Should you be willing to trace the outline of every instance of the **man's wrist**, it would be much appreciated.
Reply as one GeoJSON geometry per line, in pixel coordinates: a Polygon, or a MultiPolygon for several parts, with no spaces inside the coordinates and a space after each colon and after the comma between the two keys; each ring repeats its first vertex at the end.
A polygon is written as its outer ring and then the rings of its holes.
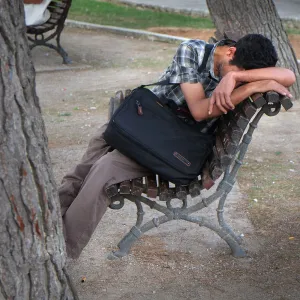
{"type": "Polygon", "coordinates": [[[256,87],[255,83],[252,82],[248,83],[245,85],[247,90],[247,94],[251,95],[257,92],[257,88],[256,90],[255,85],[256,87]]]}
{"type": "Polygon", "coordinates": [[[243,75],[242,72],[244,71],[232,71],[231,73],[233,74],[231,75],[233,79],[237,82],[237,81],[242,82],[244,82],[242,75],[243,75]]]}

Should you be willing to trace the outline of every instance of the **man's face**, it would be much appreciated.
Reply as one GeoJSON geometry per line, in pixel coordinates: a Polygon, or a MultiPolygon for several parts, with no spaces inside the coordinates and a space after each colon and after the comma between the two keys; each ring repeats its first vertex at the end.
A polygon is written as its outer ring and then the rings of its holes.
{"type": "Polygon", "coordinates": [[[242,71],[243,69],[238,67],[234,65],[231,65],[230,62],[233,58],[236,51],[236,48],[234,47],[225,47],[222,49],[222,53],[219,61],[217,65],[217,71],[220,78],[223,78],[228,72],[233,71],[242,71]]]}
{"type": "Polygon", "coordinates": [[[225,61],[221,63],[220,63],[218,67],[219,74],[220,78],[222,78],[228,73],[232,71],[241,71],[245,69],[241,68],[240,68],[234,65],[232,65],[228,62],[230,61],[225,61]]]}

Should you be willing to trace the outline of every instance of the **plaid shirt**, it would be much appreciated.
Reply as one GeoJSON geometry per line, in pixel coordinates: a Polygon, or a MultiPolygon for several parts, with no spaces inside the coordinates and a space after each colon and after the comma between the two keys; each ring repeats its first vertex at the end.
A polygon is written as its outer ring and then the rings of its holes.
{"type": "MultiPolygon", "coordinates": [[[[161,76],[158,81],[169,79],[169,83],[175,83],[172,85],[157,85],[151,90],[160,98],[166,98],[174,101],[179,106],[185,105],[186,101],[180,86],[180,83],[190,82],[191,83],[201,83],[204,89],[205,95],[208,99],[219,82],[219,78],[214,73],[214,54],[217,44],[215,44],[209,56],[205,67],[201,73],[197,72],[202,63],[204,56],[206,42],[201,40],[190,40],[182,43],[179,47],[173,59],[172,63],[161,76]]],[[[216,119],[203,120],[206,124],[201,132],[206,132],[214,122],[216,119]]]]}

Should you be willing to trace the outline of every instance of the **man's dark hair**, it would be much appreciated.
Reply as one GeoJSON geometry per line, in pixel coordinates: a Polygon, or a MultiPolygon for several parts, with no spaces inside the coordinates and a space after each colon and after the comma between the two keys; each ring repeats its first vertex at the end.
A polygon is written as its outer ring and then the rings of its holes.
{"type": "Polygon", "coordinates": [[[235,48],[236,43],[237,42],[231,39],[222,39],[224,40],[220,40],[218,43],[218,46],[230,46],[228,47],[234,46],[235,48]]]}
{"type": "Polygon", "coordinates": [[[248,34],[237,41],[235,45],[236,49],[235,54],[233,58],[230,62],[230,64],[235,65],[246,70],[261,68],[270,67],[274,67],[278,60],[278,56],[276,51],[271,41],[267,38],[260,34],[248,34]]]}

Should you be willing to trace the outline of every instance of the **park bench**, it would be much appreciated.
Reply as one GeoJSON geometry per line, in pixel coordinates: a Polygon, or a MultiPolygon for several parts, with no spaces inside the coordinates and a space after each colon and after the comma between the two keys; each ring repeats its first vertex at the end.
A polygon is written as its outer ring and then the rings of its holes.
{"type": "MultiPolygon", "coordinates": [[[[277,115],[282,107],[287,110],[294,106],[289,98],[271,91],[266,93],[257,93],[246,99],[225,115],[223,115],[217,120],[216,141],[211,154],[207,160],[200,176],[186,186],[175,185],[162,179],[156,174],[142,178],[138,178],[112,185],[106,188],[106,193],[110,200],[110,209],[121,209],[124,205],[126,199],[134,203],[137,208],[137,222],[118,244],[119,249],[109,254],[108,259],[115,259],[127,255],[132,245],[147,231],[173,220],[185,220],[209,228],[221,237],[229,246],[234,257],[245,257],[247,252],[241,247],[242,237],[237,235],[226,222],[224,216],[224,207],[226,199],[235,184],[237,173],[242,164],[254,131],[257,127],[259,121],[264,114],[271,117],[277,115]],[[215,223],[213,217],[196,216],[192,214],[206,208],[218,199],[219,199],[216,215],[219,224],[215,223]],[[163,214],[144,223],[144,212],[142,203],[163,214]],[[172,204],[173,198],[180,202],[181,208],[172,204]],[[203,196],[202,190],[213,191],[207,196],[203,196]],[[192,204],[191,198],[195,198],[197,204],[192,204]]],[[[110,99],[109,114],[110,119],[122,101],[131,93],[130,89],[123,92],[119,91],[110,99]]],[[[226,33],[225,37],[234,39],[239,37],[240,33],[226,33]]],[[[216,36],[219,40],[224,36],[217,32],[216,36]]],[[[216,38],[211,38],[209,42],[216,42],[216,38]]]]}
{"type": "Polygon", "coordinates": [[[50,17],[44,24],[31,26],[27,26],[27,33],[28,39],[30,43],[30,50],[37,46],[44,46],[48,47],[57,51],[59,55],[63,58],[63,63],[66,64],[71,63],[71,59],[69,58],[67,53],[62,47],[60,43],[60,38],[69,9],[71,5],[72,0],[54,0],[50,2],[49,7],[47,7],[50,12],[50,17]],[[56,39],[56,46],[48,42],[53,39],[56,39]]]}
{"type": "MultiPolygon", "coordinates": [[[[136,223],[122,240],[118,243],[119,250],[111,253],[108,258],[112,259],[127,255],[133,243],[137,240],[146,232],[155,227],[172,220],[183,220],[204,226],[212,230],[225,240],[231,249],[234,257],[244,257],[246,253],[241,246],[241,237],[236,235],[224,220],[224,207],[225,201],[235,182],[237,173],[242,164],[253,133],[259,121],[263,115],[274,116],[279,113],[282,105],[287,110],[293,106],[289,98],[280,96],[274,92],[270,92],[263,94],[255,94],[242,102],[226,115],[221,116],[218,120],[215,146],[202,171],[201,178],[197,178],[187,186],[172,185],[155,174],[142,178],[125,181],[108,187],[106,192],[111,201],[110,209],[121,209],[124,205],[124,198],[136,204],[137,210],[137,219],[136,223]],[[200,216],[190,215],[207,207],[219,198],[217,213],[218,225],[214,224],[213,220],[200,216]],[[159,212],[163,213],[163,216],[153,218],[152,220],[143,224],[144,212],[142,203],[159,212]],[[201,189],[210,190],[218,179],[223,176],[214,192],[207,198],[201,196],[201,189]],[[192,198],[198,197],[199,203],[189,206],[188,194],[192,198]],[[171,201],[176,198],[181,201],[182,207],[173,207],[171,201]],[[162,205],[159,201],[167,204],[162,205]]],[[[119,90],[110,102],[109,116],[111,117],[124,98],[123,92],[119,90]]],[[[130,90],[125,91],[125,97],[130,94],[130,90]]]]}

